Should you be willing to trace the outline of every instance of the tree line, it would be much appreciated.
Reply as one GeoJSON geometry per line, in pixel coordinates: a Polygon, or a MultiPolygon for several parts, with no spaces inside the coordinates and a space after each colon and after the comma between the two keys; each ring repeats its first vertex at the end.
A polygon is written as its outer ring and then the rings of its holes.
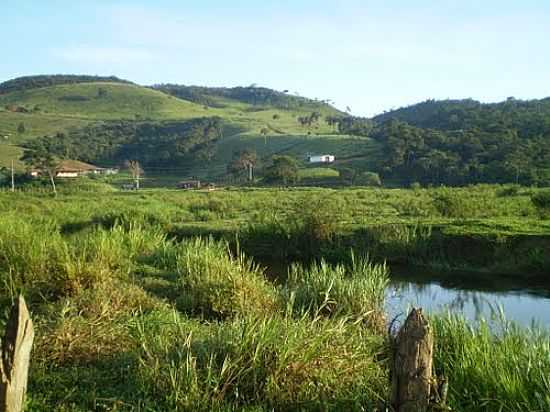
{"type": "Polygon", "coordinates": [[[152,88],[182,99],[188,100],[205,106],[221,108],[225,107],[224,99],[234,100],[255,106],[276,108],[286,110],[301,109],[308,108],[313,110],[325,107],[330,107],[327,103],[289,94],[263,87],[258,87],[253,85],[245,87],[235,87],[231,88],[223,87],[212,87],[190,86],[171,84],[160,84],[152,86],[152,88]]]}
{"type": "Polygon", "coordinates": [[[66,133],[58,133],[53,136],[45,136],[28,142],[24,145],[26,157],[30,156],[34,152],[47,152],[58,158],[81,160],[87,162],[105,165],[119,165],[130,158],[139,162],[146,167],[171,167],[179,165],[191,157],[200,156],[210,157],[213,148],[213,144],[223,136],[223,123],[221,118],[215,117],[193,119],[181,122],[149,123],[140,123],[124,121],[96,124],[80,129],[73,130],[66,133]]]}
{"type": "Polygon", "coordinates": [[[6,94],[12,92],[39,88],[59,85],[96,82],[110,82],[132,84],[132,82],[113,76],[101,76],[79,75],[40,75],[36,76],[27,76],[9,80],[0,84],[0,94],[6,94]]]}

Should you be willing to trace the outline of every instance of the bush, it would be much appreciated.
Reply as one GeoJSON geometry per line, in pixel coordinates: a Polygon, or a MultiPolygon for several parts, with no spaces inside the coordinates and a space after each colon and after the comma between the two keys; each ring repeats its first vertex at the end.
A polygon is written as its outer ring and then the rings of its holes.
{"type": "Polygon", "coordinates": [[[507,197],[518,196],[520,191],[521,186],[519,185],[508,185],[496,191],[496,195],[499,197],[507,197]]]}
{"type": "Polygon", "coordinates": [[[550,191],[540,191],[531,196],[531,200],[538,212],[542,218],[546,218],[550,216],[550,191]]]}

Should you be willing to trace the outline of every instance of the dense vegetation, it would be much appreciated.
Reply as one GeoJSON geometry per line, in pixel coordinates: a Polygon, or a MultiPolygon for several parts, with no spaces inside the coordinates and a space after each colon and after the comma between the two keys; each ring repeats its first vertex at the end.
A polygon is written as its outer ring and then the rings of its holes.
{"type": "Polygon", "coordinates": [[[496,104],[484,104],[471,100],[429,101],[387,113],[374,118],[379,125],[372,136],[383,143],[387,151],[383,172],[386,177],[400,178],[404,183],[412,183],[461,185],[484,182],[489,183],[511,182],[532,185],[546,186],[550,184],[550,99],[527,101],[522,101],[511,98],[505,102],[496,104]]]}
{"type": "Polygon", "coordinates": [[[45,137],[33,140],[25,144],[25,150],[31,151],[46,147],[50,153],[60,158],[71,159],[78,159],[94,163],[118,165],[129,159],[137,160],[145,166],[154,167],[172,167],[189,158],[190,153],[196,154],[200,152],[207,156],[211,145],[222,137],[223,128],[222,119],[215,117],[210,118],[200,118],[179,122],[152,123],[114,122],[97,124],[65,133],[59,133],[52,137],[45,137]]]}
{"type": "Polygon", "coordinates": [[[329,107],[327,103],[285,93],[262,87],[255,86],[226,88],[227,87],[211,87],[189,86],[170,84],[153,85],[153,88],[174,96],[200,104],[212,107],[222,108],[227,106],[227,100],[224,105],[224,99],[234,100],[255,106],[272,107],[280,109],[308,109],[313,110],[322,107],[329,107]]]}
{"type": "MultiPolygon", "coordinates": [[[[436,251],[430,241],[430,227],[445,227],[436,238],[469,239],[468,256],[475,241],[476,254],[494,262],[487,249],[478,248],[498,233],[498,248],[514,245],[518,260],[524,257],[517,242],[524,230],[530,230],[530,251],[538,238],[541,249],[550,226],[536,211],[545,206],[544,191],[514,187],[477,187],[465,189],[365,190],[231,190],[212,192],[185,192],[156,190],[125,194],[98,180],[84,180],[61,185],[58,199],[39,193],[0,193],[0,325],[6,318],[6,310],[18,292],[23,292],[30,306],[37,333],[30,376],[28,410],[88,411],[239,410],[308,410],[383,411],[388,406],[390,349],[382,307],[390,268],[377,260],[401,255],[414,259],[436,251]],[[297,251],[324,258],[312,263],[298,262],[288,272],[267,273],[244,254],[261,257],[264,246],[270,255],[301,258],[297,251]],[[369,247],[352,256],[342,237],[351,232],[366,233],[369,247]],[[373,252],[370,259],[362,255],[366,250],[373,252]]],[[[458,317],[433,314],[430,318],[436,335],[435,372],[449,380],[448,406],[455,411],[519,410],[544,411],[550,407],[548,375],[550,371],[549,336],[543,331],[521,329],[504,322],[497,332],[484,323],[474,327],[458,317]]],[[[532,265],[545,259],[544,249],[530,257],[532,265]]],[[[500,259],[511,254],[501,249],[500,259]]]]}
{"type": "Polygon", "coordinates": [[[35,76],[31,76],[21,77],[1,83],[0,84],[0,94],[5,94],[16,91],[20,91],[58,85],[75,84],[79,83],[100,82],[122,83],[131,84],[131,82],[112,76],[69,75],[39,75],[35,76]]]}

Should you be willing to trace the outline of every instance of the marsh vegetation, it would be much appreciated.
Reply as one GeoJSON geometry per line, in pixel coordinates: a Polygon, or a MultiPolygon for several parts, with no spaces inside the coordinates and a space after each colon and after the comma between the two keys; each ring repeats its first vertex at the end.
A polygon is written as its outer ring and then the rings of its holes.
{"type": "MultiPolygon", "coordinates": [[[[46,193],[4,193],[0,194],[0,304],[5,322],[10,304],[18,293],[25,295],[35,321],[37,336],[31,368],[28,410],[86,411],[91,410],[383,410],[388,397],[390,347],[387,334],[385,295],[393,260],[445,267],[464,266],[486,271],[504,264],[495,258],[501,256],[517,276],[548,272],[546,248],[549,225],[532,199],[541,196],[541,190],[492,186],[452,189],[383,190],[379,189],[267,189],[196,192],[148,190],[137,193],[114,192],[96,181],[86,192],[80,187],[61,186],[57,199],[46,193]],[[260,263],[266,256],[294,264],[288,272],[267,273],[260,263]],[[452,253],[446,242],[465,245],[475,241],[476,259],[452,253]],[[523,256],[524,237],[532,251],[539,247],[541,252],[523,256]]],[[[436,334],[435,370],[450,381],[448,406],[457,411],[544,411],[550,407],[550,339],[546,330],[524,329],[507,322],[470,324],[461,317],[442,313],[429,316],[436,334]]]]}

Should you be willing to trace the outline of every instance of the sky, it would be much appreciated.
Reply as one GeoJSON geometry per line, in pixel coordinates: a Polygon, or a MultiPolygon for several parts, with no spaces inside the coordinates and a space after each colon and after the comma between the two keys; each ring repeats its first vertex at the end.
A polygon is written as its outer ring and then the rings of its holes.
{"type": "Polygon", "coordinates": [[[329,99],[340,109],[350,108],[354,115],[369,116],[428,99],[471,98],[487,102],[501,101],[509,97],[528,99],[550,96],[550,0],[316,0],[149,0],[0,0],[0,82],[19,76],[41,74],[79,74],[114,75],[145,85],[164,83],[213,86],[244,86],[255,84],[312,98],[329,99]]]}

